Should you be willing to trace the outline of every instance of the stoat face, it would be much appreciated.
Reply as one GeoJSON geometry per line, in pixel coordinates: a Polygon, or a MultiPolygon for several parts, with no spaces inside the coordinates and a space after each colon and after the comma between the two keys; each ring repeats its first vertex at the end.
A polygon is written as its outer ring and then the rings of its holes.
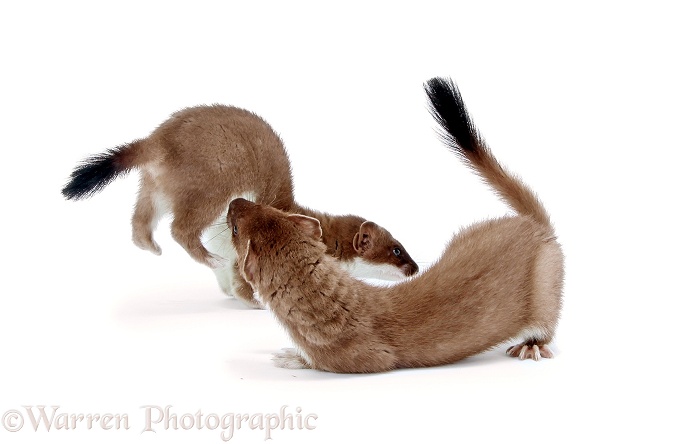
{"type": "MultiPolygon", "coordinates": [[[[348,239],[348,242],[336,242],[337,246],[331,254],[337,256],[340,265],[354,277],[396,281],[412,276],[419,271],[419,267],[399,241],[394,238],[389,231],[375,223],[351,216],[337,216],[338,224],[331,223],[326,227],[331,232],[323,232],[319,221],[314,218],[297,214],[290,215],[281,211],[263,210],[248,199],[235,199],[230,206],[227,214],[229,227],[233,229],[233,223],[239,219],[257,221],[251,225],[258,234],[262,233],[260,219],[268,223],[268,218],[275,217],[279,220],[288,216],[288,220],[314,230],[309,232],[315,234],[319,231],[318,241],[334,243],[334,239],[348,239]]],[[[235,245],[238,241],[234,239],[234,247],[245,249],[246,245],[235,245]]],[[[279,222],[272,222],[273,227],[279,222]]]]}
{"type": "Polygon", "coordinates": [[[404,248],[386,229],[371,221],[364,221],[353,239],[353,247],[358,256],[352,261],[346,262],[342,265],[355,276],[365,278],[372,278],[388,280],[397,280],[414,275],[419,271],[419,267],[404,248]]]}
{"type": "Polygon", "coordinates": [[[230,203],[227,219],[227,223],[231,232],[232,243],[238,254],[238,265],[243,278],[252,286],[255,291],[261,293],[274,284],[273,275],[294,274],[302,265],[299,261],[306,257],[320,257],[327,249],[321,241],[322,232],[320,223],[316,218],[295,214],[288,214],[271,207],[255,204],[239,197],[230,203]]]}

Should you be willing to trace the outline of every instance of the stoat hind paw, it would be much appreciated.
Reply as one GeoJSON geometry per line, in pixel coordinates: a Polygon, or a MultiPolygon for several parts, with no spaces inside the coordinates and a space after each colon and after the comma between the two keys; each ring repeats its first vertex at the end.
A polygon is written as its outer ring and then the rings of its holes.
{"type": "Polygon", "coordinates": [[[149,238],[144,238],[133,236],[133,243],[139,248],[146,251],[149,251],[155,255],[160,256],[162,253],[162,249],[153,239],[149,238]]]}
{"type": "Polygon", "coordinates": [[[554,355],[548,346],[544,344],[539,345],[533,342],[524,342],[524,343],[509,347],[505,353],[512,357],[517,357],[521,360],[530,359],[537,361],[543,358],[553,358],[554,355]]]}

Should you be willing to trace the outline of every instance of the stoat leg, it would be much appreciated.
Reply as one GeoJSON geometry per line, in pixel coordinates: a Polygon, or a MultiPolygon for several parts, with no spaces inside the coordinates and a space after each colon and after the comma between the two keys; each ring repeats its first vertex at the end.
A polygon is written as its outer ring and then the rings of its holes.
{"type": "Polygon", "coordinates": [[[517,357],[521,360],[528,359],[532,359],[536,361],[540,360],[542,358],[553,358],[553,354],[549,347],[544,343],[539,342],[535,340],[528,340],[508,348],[506,352],[510,357],[517,357]]]}
{"type": "Polygon", "coordinates": [[[309,365],[296,349],[288,348],[284,348],[280,353],[275,353],[272,359],[277,367],[285,368],[290,369],[303,369],[310,368],[309,365]]]}
{"type": "Polygon", "coordinates": [[[166,200],[161,194],[156,192],[156,187],[155,182],[151,175],[145,171],[142,171],[139,194],[132,219],[132,239],[135,245],[144,250],[150,251],[156,255],[161,255],[161,247],[153,240],[153,233],[159,221],[169,210],[166,200]]]}

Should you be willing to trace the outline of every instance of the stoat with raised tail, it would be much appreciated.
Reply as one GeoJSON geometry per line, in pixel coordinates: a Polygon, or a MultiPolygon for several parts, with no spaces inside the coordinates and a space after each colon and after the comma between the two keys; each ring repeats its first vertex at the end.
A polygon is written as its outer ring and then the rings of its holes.
{"type": "Polygon", "coordinates": [[[545,208],[529,188],[500,165],[473,125],[457,88],[452,81],[436,78],[426,83],[432,113],[442,129],[443,140],[453,153],[481,177],[518,214],[480,222],[467,227],[454,236],[437,262],[421,274],[390,287],[375,287],[353,278],[339,268],[320,240],[323,231],[317,219],[297,214],[290,214],[239,198],[230,203],[227,220],[233,234],[232,241],[239,255],[239,270],[290,335],[296,347],[275,355],[276,365],[288,368],[310,368],[333,372],[380,372],[399,368],[432,366],[451,363],[483,352],[513,339],[520,341],[506,351],[512,357],[536,359],[553,357],[548,345],[553,338],[561,309],[563,281],[563,254],[545,208]]]}
{"type": "Polygon", "coordinates": [[[241,197],[285,211],[310,216],[320,221],[322,228],[321,242],[327,253],[357,276],[386,279],[398,279],[416,274],[419,267],[401,244],[383,227],[356,215],[335,216],[301,206],[295,201],[291,168],[282,140],[264,120],[252,112],[231,106],[213,105],[188,108],[173,114],[146,138],[131,142],[86,159],[75,168],[62,192],[67,199],[80,199],[92,196],[119,176],[135,168],[140,171],[140,189],[132,220],[132,239],[137,246],[158,255],[162,250],[152,237],[159,220],[170,211],[174,214],[171,228],[172,236],[193,259],[213,269],[222,290],[230,296],[236,296],[250,306],[258,306],[251,288],[237,273],[236,256],[225,221],[229,204],[234,198],[241,197]]]}

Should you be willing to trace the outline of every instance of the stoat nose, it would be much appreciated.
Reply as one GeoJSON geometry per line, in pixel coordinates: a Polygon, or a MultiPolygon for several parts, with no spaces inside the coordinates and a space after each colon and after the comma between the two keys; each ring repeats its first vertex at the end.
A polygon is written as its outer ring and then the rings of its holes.
{"type": "Polygon", "coordinates": [[[403,272],[406,277],[409,277],[414,275],[418,273],[419,269],[418,265],[415,263],[409,263],[411,264],[406,264],[401,267],[403,272]]]}

